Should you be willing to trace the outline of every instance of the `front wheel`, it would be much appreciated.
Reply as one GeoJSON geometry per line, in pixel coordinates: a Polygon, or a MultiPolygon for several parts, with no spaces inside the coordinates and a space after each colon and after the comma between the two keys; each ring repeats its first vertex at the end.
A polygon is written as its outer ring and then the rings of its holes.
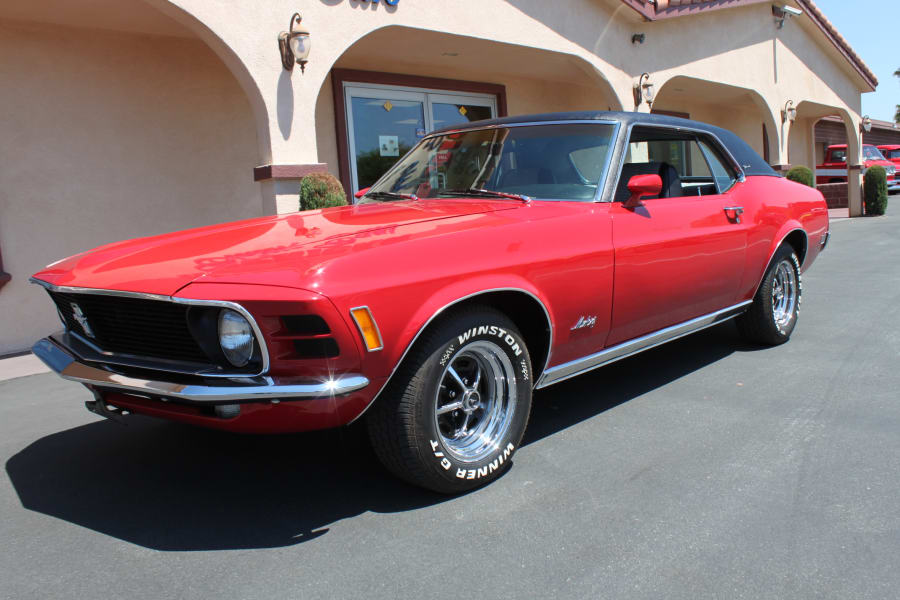
{"type": "Polygon", "coordinates": [[[508,467],[525,431],[531,408],[531,362],[525,342],[512,322],[503,314],[486,306],[451,315],[425,334],[416,344],[388,387],[367,416],[368,429],[375,451],[384,465],[397,476],[413,484],[443,493],[459,493],[485,484],[499,477],[508,467]]]}
{"type": "Polygon", "coordinates": [[[802,285],[799,261],[791,246],[782,246],[776,253],[749,310],[736,320],[739,330],[749,341],[766,345],[779,345],[788,341],[798,319],[802,292],[802,285]]]}

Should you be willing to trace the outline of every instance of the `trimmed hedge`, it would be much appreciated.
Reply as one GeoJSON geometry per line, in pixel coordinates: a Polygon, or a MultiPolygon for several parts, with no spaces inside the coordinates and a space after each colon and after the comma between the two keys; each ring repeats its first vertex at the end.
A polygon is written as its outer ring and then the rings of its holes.
{"type": "Polygon", "coordinates": [[[790,180],[810,187],[814,187],[814,178],[812,170],[804,166],[797,166],[790,169],[786,174],[786,178],[790,180]]]}
{"type": "Polygon", "coordinates": [[[864,194],[865,210],[867,215],[884,215],[887,207],[888,199],[888,192],[886,180],[886,170],[880,166],[872,166],[866,172],[864,178],[864,194]]]}
{"type": "Polygon", "coordinates": [[[339,180],[329,173],[315,173],[306,176],[300,181],[299,202],[301,211],[348,205],[347,197],[342,185],[339,180]]]}

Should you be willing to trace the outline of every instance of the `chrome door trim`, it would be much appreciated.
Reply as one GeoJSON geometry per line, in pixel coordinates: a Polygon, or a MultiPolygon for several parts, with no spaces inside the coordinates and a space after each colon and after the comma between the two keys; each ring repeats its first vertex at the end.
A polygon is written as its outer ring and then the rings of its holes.
{"type": "Polygon", "coordinates": [[[66,286],[58,286],[31,276],[30,282],[41,286],[48,290],[61,293],[82,294],[123,297],[152,300],[196,306],[206,306],[232,309],[244,316],[250,324],[259,345],[262,358],[261,370],[255,374],[240,373],[212,374],[204,373],[203,377],[216,377],[227,378],[265,375],[268,371],[270,366],[269,354],[265,339],[255,319],[249,311],[239,304],[226,301],[189,299],[165,295],[94,288],[89,288],[66,286]]]}
{"type": "Polygon", "coordinates": [[[375,402],[388,385],[405,359],[407,355],[421,335],[433,321],[451,307],[459,303],[472,298],[494,292],[503,292],[507,291],[524,293],[534,299],[541,307],[546,317],[549,335],[547,355],[542,370],[543,374],[547,369],[553,348],[553,323],[545,304],[533,293],[521,288],[506,287],[486,289],[463,296],[439,308],[419,329],[406,348],[382,386],[375,394],[370,402],[351,423],[355,422],[362,417],[375,402]]]}
{"type": "Polygon", "coordinates": [[[655,332],[623,343],[604,350],[545,370],[534,389],[541,389],[630,356],[662,344],[718,324],[739,315],[753,302],[745,301],[735,305],[655,332]]]}

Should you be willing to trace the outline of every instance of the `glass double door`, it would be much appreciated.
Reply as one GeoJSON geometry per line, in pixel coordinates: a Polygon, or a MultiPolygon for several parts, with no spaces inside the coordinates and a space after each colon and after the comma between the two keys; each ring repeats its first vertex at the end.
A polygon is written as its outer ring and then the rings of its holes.
{"type": "Polygon", "coordinates": [[[345,85],[345,93],[353,192],[371,186],[428,132],[458,124],[496,117],[496,97],[489,95],[477,95],[372,85],[345,85]]]}

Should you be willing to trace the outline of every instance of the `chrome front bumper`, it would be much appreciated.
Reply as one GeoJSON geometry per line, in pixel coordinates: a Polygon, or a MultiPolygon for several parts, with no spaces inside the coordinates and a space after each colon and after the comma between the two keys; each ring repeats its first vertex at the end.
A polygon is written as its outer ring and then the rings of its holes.
{"type": "Polygon", "coordinates": [[[294,400],[326,398],[348,394],[366,387],[370,383],[366,377],[356,374],[347,374],[328,381],[281,385],[274,382],[271,378],[262,376],[235,380],[213,380],[208,384],[189,384],[143,379],[91,366],[80,361],[71,353],[49,338],[43,338],[32,347],[33,353],[64,379],[91,385],[101,389],[109,389],[146,397],[160,397],[193,402],[216,404],[248,402],[271,400],[294,400]]]}

